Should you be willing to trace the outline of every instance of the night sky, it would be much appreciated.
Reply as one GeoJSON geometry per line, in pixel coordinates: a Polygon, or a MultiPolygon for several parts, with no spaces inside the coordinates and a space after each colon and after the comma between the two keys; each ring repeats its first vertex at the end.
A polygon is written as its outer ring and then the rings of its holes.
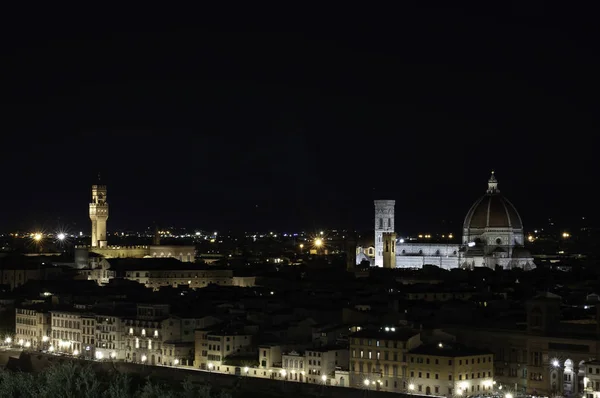
{"type": "Polygon", "coordinates": [[[109,230],[142,228],[152,223],[221,230],[353,228],[372,228],[373,199],[396,199],[396,228],[399,232],[442,231],[447,228],[456,233],[470,205],[484,192],[491,169],[496,170],[500,190],[518,207],[527,229],[549,218],[597,217],[596,192],[600,60],[597,48],[598,32],[593,10],[557,8],[540,1],[496,9],[405,6],[401,8],[240,9],[166,10],[78,10],[79,18],[55,9],[30,15],[18,10],[2,24],[3,44],[0,60],[2,111],[0,231],[60,224],[87,231],[90,188],[99,171],[109,190],[109,230]]]}

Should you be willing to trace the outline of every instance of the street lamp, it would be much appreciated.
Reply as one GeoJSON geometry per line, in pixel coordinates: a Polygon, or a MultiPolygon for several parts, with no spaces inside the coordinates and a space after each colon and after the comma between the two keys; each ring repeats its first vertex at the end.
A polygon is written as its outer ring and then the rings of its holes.
{"type": "Polygon", "coordinates": [[[11,344],[12,342],[12,341],[11,337],[6,337],[5,342],[7,344],[11,344]]]}
{"type": "Polygon", "coordinates": [[[323,246],[324,243],[322,238],[319,237],[315,239],[313,243],[315,248],[316,248],[317,255],[320,254],[320,251],[323,246]]]}
{"type": "Polygon", "coordinates": [[[322,375],[321,378],[323,382],[323,384],[325,384],[327,380],[327,376],[326,375],[322,375]]]}
{"type": "Polygon", "coordinates": [[[247,377],[249,371],[249,367],[245,366],[247,367],[244,367],[244,371],[247,377]]]}
{"type": "Polygon", "coordinates": [[[174,359],[173,363],[176,367],[179,363],[179,360],[178,359],[174,359]]]}
{"type": "Polygon", "coordinates": [[[511,393],[507,393],[505,396],[505,398],[513,398],[513,395],[511,393]]]}
{"type": "Polygon", "coordinates": [[[412,383],[408,385],[408,389],[411,391],[415,389],[414,383],[413,385],[412,383]]]}
{"type": "Polygon", "coordinates": [[[364,382],[364,384],[367,388],[370,384],[370,380],[369,379],[365,379],[364,382]]]}

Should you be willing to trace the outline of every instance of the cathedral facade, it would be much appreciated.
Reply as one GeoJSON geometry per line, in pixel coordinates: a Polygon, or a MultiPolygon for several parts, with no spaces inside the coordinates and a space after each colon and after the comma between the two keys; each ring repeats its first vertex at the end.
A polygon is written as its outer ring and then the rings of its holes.
{"type": "Polygon", "coordinates": [[[524,247],[524,237],[522,220],[514,205],[499,192],[497,178],[492,171],[485,194],[476,201],[468,211],[463,224],[462,239],[460,244],[411,243],[396,237],[394,226],[394,200],[375,200],[375,243],[372,257],[367,254],[369,249],[358,248],[357,264],[366,259],[370,261],[372,266],[388,268],[421,268],[426,265],[434,265],[444,269],[484,267],[505,269],[520,268],[527,270],[535,268],[532,256],[524,247]]]}

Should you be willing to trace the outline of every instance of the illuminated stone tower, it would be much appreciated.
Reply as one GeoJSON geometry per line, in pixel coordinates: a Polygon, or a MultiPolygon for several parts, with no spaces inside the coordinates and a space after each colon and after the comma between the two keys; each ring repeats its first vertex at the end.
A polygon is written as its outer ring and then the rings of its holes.
{"type": "Polygon", "coordinates": [[[109,207],[106,198],[107,189],[105,185],[92,185],[92,201],[89,206],[89,212],[92,225],[92,231],[91,246],[103,248],[107,247],[107,230],[106,226],[109,213],[108,214],[109,207]]]}
{"type": "Polygon", "coordinates": [[[388,268],[392,269],[396,268],[396,232],[383,232],[383,249],[382,264],[383,268],[388,268]]]}
{"type": "Polygon", "coordinates": [[[384,246],[384,233],[394,232],[394,212],[395,200],[374,200],[375,208],[375,266],[380,267],[384,266],[383,256],[384,246]]]}

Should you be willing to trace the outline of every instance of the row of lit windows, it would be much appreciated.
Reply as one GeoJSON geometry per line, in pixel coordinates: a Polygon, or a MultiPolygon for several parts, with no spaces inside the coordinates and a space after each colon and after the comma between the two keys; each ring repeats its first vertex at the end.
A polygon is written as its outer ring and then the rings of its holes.
{"type": "Polygon", "coordinates": [[[16,334],[21,335],[31,336],[35,336],[36,334],[36,330],[20,328],[16,328],[16,334]]]}
{"type": "MultiPolygon", "coordinates": [[[[486,373],[484,372],[478,372],[477,374],[477,378],[479,378],[486,377],[486,373]]],[[[469,374],[467,373],[465,373],[464,378],[464,380],[468,380],[469,378],[469,374]]],[[[471,373],[471,379],[475,379],[475,373],[471,373]]],[[[460,373],[458,376],[458,380],[463,380],[462,376],[460,373]]],[[[491,371],[488,371],[487,373],[487,377],[491,377],[491,371]]]]}
{"type": "MultiPolygon", "coordinates": [[[[492,357],[482,357],[484,358],[478,357],[480,358],[470,358],[471,364],[475,364],[486,363],[486,358],[489,363],[493,362],[492,361],[492,357]]],[[[430,358],[425,357],[425,358],[421,357],[411,357],[410,360],[411,363],[414,363],[416,358],[416,363],[421,363],[430,364],[430,358]]],[[[465,365],[469,365],[469,359],[458,359],[458,366],[463,365],[463,360],[465,365]]],[[[439,363],[439,359],[435,358],[434,362],[437,366],[439,363]]],[[[452,365],[453,361],[448,359],[448,365],[452,365]]]]}
{"type": "Polygon", "coordinates": [[[52,326],[55,327],[59,327],[73,329],[80,329],[80,321],[69,320],[63,319],[54,319],[53,317],[52,322],[52,326]]]}
{"type": "Polygon", "coordinates": [[[28,318],[20,317],[16,317],[16,318],[15,322],[18,324],[29,325],[33,326],[37,324],[37,323],[35,318],[28,318]]]}
{"type": "MultiPolygon", "coordinates": [[[[381,360],[381,351],[377,351],[374,353],[370,350],[366,351],[366,356],[364,350],[359,350],[359,358],[366,359],[374,359],[381,360]]],[[[393,352],[393,354],[391,357],[393,361],[398,361],[399,357],[401,361],[404,361],[404,357],[401,353],[399,356],[397,352],[393,352]]],[[[389,351],[384,351],[383,360],[390,360],[389,351]]],[[[356,356],[356,350],[352,350],[352,357],[355,358],[356,356]]]]}
{"type": "MultiPolygon", "coordinates": [[[[145,337],[146,335],[146,331],[147,330],[143,329],[141,331],[141,336],[145,337]]],[[[134,334],[134,330],[133,328],[129,328],[129,335],[133,335],[134,334]]],[[[159,334],[158,330],[154,330],[154,337],[158,337],[159,335],[159,334]]]]}
{"type": "Polygon", "coordinates": [[[383,341],[379,340],[365,339],[361,339],[355,338],[354,340],[354,344],[357,345],[364,345],[373,346],[373,342],[376,347],[378,347],[382,346],[386,348],[404,348],[404,342],[400,341],[391,341],[385,340],[383,341]]]}

